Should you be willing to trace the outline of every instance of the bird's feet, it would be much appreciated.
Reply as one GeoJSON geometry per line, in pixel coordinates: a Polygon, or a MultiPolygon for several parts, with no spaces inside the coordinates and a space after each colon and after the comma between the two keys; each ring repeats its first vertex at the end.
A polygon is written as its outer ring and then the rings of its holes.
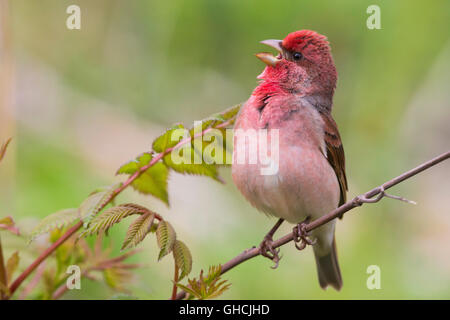
{"type": "Polygon", "coordinates": [[[280,259],[281,259],[280,254],[279,256],[280,249],[274,248],[273,244],[273,240],[272,236],[269,234],[265,236],[263,240],[259,246],[260,254],[265,257],[273,261],[274,265],[270,268],[275,269],[278,267],[280,259]]]}
{"type": "Polygon", "coordinates": [[[307,231],[306,232],[306,227],[309,221],[308,217],[304,222],[300,223],[293,228],[293,240],[295,244],[295,247],[299,250],[304,250],[307,245],[311,245],[315,244],[316,240],[311,240],[307,231]]]}

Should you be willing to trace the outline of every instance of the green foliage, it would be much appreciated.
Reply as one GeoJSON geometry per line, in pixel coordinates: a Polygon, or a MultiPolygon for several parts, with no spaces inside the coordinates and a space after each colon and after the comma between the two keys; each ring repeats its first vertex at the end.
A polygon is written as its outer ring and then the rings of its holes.
{"type": "Polygon", "coordinates": [[[40,235],[51,231],[56,228],[62,228],[72,223],[80,218],[80,214],[79,209],[75,208],[71,208],[69,209],[64,209],[60,211],[54,213],[44,218],[33,230],[31,234],[31,241],[40,235]]]}
{"type": "Polygon", "coordinates": [[[6,266],[7,282],[8,284],[11,283],[12,278],[15,271],[16,271],[19,264],[19,260],[20,260],[18,251],[15,251],[8,260],[6,266]]]}
{"type": "Polygon", "coordinates": [[[158,227],[156,231],[157,242],[160,249],[160,254],[159,252],[158,260],[160,260],[166,255],[172,251],[176,240],[176,233],[171,224],[164,220],[159,222],[158,227]]]}
{"type": "Polygon", "coordinates": [[[133,222],[129,227],[127,231],[125,239],[122,246],[122,250],[134,247],[141,242],[150,231],[152,227],[155,218],[155,214],[150,212],[146,212],[146,213],[142,215],[133,222]]]}
{"type": "MultiPolygon", "coordinates": [[[[131,184],[134,189],[145,194],[150,194],[161,200],[169,206],[167,187],[167,182],[169,170],[167,168],[163,163],[157,162],[138,176],[131,184]]],[[[127,174],[132,175],[139,171],[143,167],[149,164],[153,157],[151,153],[144,153],[133,160],[121,166],[117,172],[117,174],[127,174]]]]}
{"type": "Polygon", "coordinates": [[[7,230],[14,234],[18,235],[20,234],[19,230],[15,225],[15,223],[12,217],[10,216],[6,216],[8,217],[0,218],[0,230],[7,230]]]}
{"type": "Polygon", "coordinates": [[[126,285],[129,281],[132,276],[132,274],[127,270],[122,268],[112,267],[104,270],[103,271],[104,280],[107,285],[114,290],[127,292],[126,285]]]}
{"type": "Polygon", "coordinates": [[[167,149],[176,146],[183,137],[185,134],[185,130],[183,125],[181,124],[177,124],[168,130],[160,136],[153,141],[152,147],[155,152],[160,153],[164,152],[167,149]]]}
{"type": "Polygon", "coordinates": [[[81,218],[85,223],[85,227],[93,217],[111,200],[114,194],[116,189],[121,185],[117,184],[115,185],[99,189],[90,194],[89,197],[84,200],[80,206],[79,210],[81,218]]]}
{"type": "Polygon", "coordinates": [[[203,276],[203,271],[202,269],[198,280],[195,278],[188,280],[188,286],[180,284],[177,284],[178,287],[182,289],[187,293],[196,298],[200,300],[216,298],[225,292],[232,285],[226,281],[228,280],[221,280],[220,273],[221,275],[221,265],[217,266],[213,266],[209,268],[209,271],[206,277],[203,276]]]}
{"type": "Polygon", "coordinates": [[[192,271],[192,256],[189,249],[182,241],[178,240],[176,240],[173,247],[173,254],[175,262],[175,264],[177,267],[181,272],[179,276],[179,281],[181,280],[192,271]]]}
{"type": "Polygon", "coordinates": [[[123,204],[118,206],[110,208],[106,210],[100,214],[94,217],[86,229],[81,236],[96,234],[107,232],[107,230],[115,224],[120,222],[123,219],[131,215],[136,214],[143,214],[149,212],[146,208],[133,204],[123,204]]]}

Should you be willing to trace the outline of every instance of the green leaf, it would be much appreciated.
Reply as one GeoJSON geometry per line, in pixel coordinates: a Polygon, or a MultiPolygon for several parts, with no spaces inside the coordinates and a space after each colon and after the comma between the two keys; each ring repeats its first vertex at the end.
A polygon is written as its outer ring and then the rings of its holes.
{"type": "Polygon", "coordinates": [[[191,272],[192,268],[192,256],[189,249],[182,241],[176,240],[173,247],[173,254],[176,266],[178,267],[181,272],[179,276],[179,280],[183,279],[183,278],[191,272]]]}
{"type": "Polygon", "coordinates": [[[20,235],[20,231],[19,230],[15,225],[15,223],[12,217],[10,216],[6,216],[8,217],[1,218],[0,221],[0,231],[3,230],[7,230],[12,233],[16,235],[20,235]]]}
{"type": "MultiPolygon", "coordinates": [[[[169,171],[167,167],[162,162],[158,162],[144,172],[132,182],[131,186],[136,190],[145,194],[150,194],[161,200],[169,206],[167,187],[167,183],[169,171]]],[[[145,153],[137,157],[138,158],[125,164],[118,170],[117,174],[134,174],[141,168],[149,164],[152,159],[152,154],[148,153],[145,153]]]]}
{"type": "Polygon", "coordinates": [[[171,154],[166,155],[163,159],[164,163],[170,168],[179,173],[185,174],[200,175],[208,176],[222,183],[222,179],[218,175],[217,168],[213,165],[204,163],[198,164],[193,163],[193,154],[195,151],[190,147],[191,151],[189,155],[186,149],[173,151],[175,152],[179,152],[180,159],[177,159],[177,164],[173,160],[173,155],[171,154]]]}
{"type": "Polygon", "coordinates": [[[210,299],[215,298],[219,296],[231,286],[226,280],[219,281],[221,272],[221,266],[210,266],[208,274],[205,278],[203,275],[203,270],[201,270],[199,279],[195,278],[191,279],[188,279],[189,286],[178,284],[176,285],[194,297],[198,299],[210,299]]]}
{"type": "Polygon", "coordinates": [[[158,227],[156,231],[157,242],[160,249],[158,260],[160,260],[166,255],[171,252],[175,243],[176,239],[176,233],[170,223],[164,220],[163,220],[159,222],[158,227]]]}
{"type": "Polygon", "coordinates": [[[17,251],[12,254],[12,255],[8,260],[6,266],[7,282],[8,284],[11,283],[12,278],[15,271],[16,271],[19,264],[19,255],[17,251]]]}
{"type": "Polygon", "coordinates": [[[159,153],[163,152],[167,149],[173,147],[178,144],[181,139],[183,139],[183,135],[187,134],[186,133],[183,126],[184,125],[178,124],[169,129],[163,134],[154,140],[153,145],[152,143],[152,148],[155,152],[159,153]],[[176,136],[172,136],[175,132],[176,136]]]}
{"type": "Polygon", "coordinates": [[[106,210],[92,219],[87,228],[80,236],[80,237],[88,235],[97,234],[108,231],[107,230],[115,224],[119,222],[126,217],[135,214],[143,214],[148,212],[149,210],[145,208],[138,205],[132,204],[124,204],[114,207],[110,208],[106,210]]]}
{"type": "Polygon", "coordinates": [[[33,230],[31,234],[31,241],[35,239],[39,235],[49,232],[57,228],[62,228],[72,223],[80,218],[80,214],[78,208],[72,208],[68,209],[65,209],[52,214],[44,218],[33,230]]]}
{"type": "Polygon", "coordinates": [[[121,249],[123,250],[129,248],[134,247],[141,242],[150,231],[153,224],[155,217],[155,213],[147,212],[135,220],[129,227],[127,231],[125,239],[123,245],[121,249]]]}
{"type": "Polygon", "coordinates": [[[7,226],[12,226],[14,225],[14,221],[11,216],[6,216],[8,217],[0,218],[0,224],[7,226]]]}
{"type": "Polygon", "coordinates": [[[233,125],[234,121],[242,106],[242,103],[241,103],[231,107],[220,113],[220,114],[223,118],[226,121],[231,119],[234,118],[234,120],[232,122],[233,125]]]}
{"type": "Polygon", "coordinates": [[[128,291],[125,287],[126,283],[129,282],[130,279],[132,275],[129,271],[126,270],[121,268],[112,267],[104,270],[103,271],[104,280],[107,285],[113,289],[119,291],[128,291]]]}
{"type": "Polygon", "coordinates": [[[79,209],[81,218],[85,222],[85,226],[89,224],[89,222],[110,200],[115,193],[115,189],[119,187],[122,184],[115,184],[117,185],[110,186],[93,192],[89,197],[84,200],[79,209]]]}

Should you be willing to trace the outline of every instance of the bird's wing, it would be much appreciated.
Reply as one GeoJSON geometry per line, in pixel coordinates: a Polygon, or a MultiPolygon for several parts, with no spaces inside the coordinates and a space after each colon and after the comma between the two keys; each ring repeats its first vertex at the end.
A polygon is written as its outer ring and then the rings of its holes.
{"type": "Polygon", "coordinates": [[[346,193],[348,188],[345,170],[345,158],[344,151],[339,132],[336,123],[330,113],[321,113],[321,115],[324,122],[324,136],[326,147],[327,152],[326,156],[330,164],[334,170],[336,174],[340,187],[341,192],[339,205],[345,204],[346,200],[346,193]]]}

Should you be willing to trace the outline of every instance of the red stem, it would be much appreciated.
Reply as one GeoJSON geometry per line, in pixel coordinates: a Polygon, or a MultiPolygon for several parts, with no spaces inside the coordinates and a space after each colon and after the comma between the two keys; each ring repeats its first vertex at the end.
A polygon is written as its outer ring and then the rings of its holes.
{"type": "MultiPolygon", "coordinates": [[[[234,118],[231,119],[220,124],[215,127],[210,127],[191,137],[181,140],[178,144],[173,147],[169,148],[158,154],[147,165],[142,167],[127,179],[121,186],[114,190],[114,191],[108,200],[100,207],[99,212],[136,179],[143,173],[158,162],[166,155],[173,151],[175,149],[189,142],[194,138],[202,136],[213,129],[226,127],[234,121],[234,118]]],[[[10,288],[10,298],[17,289],[28,276],[47,258],[61,245],[80,229],[83,225],[82,220],[72,227],[54,243],[47,249],[30,265],[22,272],[12,284],[10,288]]]]}

